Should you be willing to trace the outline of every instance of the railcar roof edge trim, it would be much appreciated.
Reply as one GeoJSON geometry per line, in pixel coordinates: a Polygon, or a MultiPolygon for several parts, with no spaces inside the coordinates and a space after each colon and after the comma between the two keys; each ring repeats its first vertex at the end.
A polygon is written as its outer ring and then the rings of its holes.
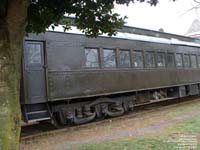
{"type": "MultiPolygon", "coordinates": [[[[150,36],[141,35],[135,34],[120,32],[118,32],[117,35],[113,36],[110,37],[105,34],[98,36],[101,37],[116,38],[120,39],[124,39],[140,41],[150,42],[157,43],[173,45],[183,45],[195,47],[200,47],[200,44],[192,42],[188,42],[179,40],[174,38],[169,39],[163,38],[161,38],[150,36]]],[[[63,27],[60,25],[53,30],[50,28],[47,30],[49,31],[65,33],[77,34],[84,35],[84,33],[76,28],[77,27],[71,27],[71,30],[67,30],[66,32],[63,32],[63,27]]]]}

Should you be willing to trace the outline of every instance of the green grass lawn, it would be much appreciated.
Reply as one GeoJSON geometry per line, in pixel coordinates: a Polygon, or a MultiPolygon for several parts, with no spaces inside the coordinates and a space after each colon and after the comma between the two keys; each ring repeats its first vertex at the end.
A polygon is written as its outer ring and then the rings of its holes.
{"type": "Polygon", "coordinates": [[[165,130],[159,135],[154,135],[156,136],[150,135],[146,135],[142,137],[132,137],[120,140],[110,141],[87,145],[76,147],[70,147],[66,149],[81,150],[175,150],[179,149],[183,150],[187,150],[191,149],[200,150],[200,117],[196,117],[189,120],[182,122],[170,127],[165,130]]]}

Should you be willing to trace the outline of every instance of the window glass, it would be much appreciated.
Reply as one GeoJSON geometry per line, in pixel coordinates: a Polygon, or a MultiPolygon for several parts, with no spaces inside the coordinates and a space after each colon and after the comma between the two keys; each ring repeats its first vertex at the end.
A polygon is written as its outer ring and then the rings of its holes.
{"type": "Polygon", "coordinates": [[[191,55],[191,64],[192,68],[197,68],[197,62],[196,55],[191,55]]]}
{"type": "Polygon", "coordinates": [[[189,54],[184,54],[184,58],[183,56],[184,62],[184,67],[188,68],[189,66],[190,68],[190,59],[189,54]]]}
{"type": "Polygon", "coordinates": [[[176,66],[178,67],[182,67],[183,65],[182,54],[177,54],[175,55],[176,57],[176,66]]]}
{"type": "Polygon", "coordinates": [[[99,64],[98,51],[97,49],[91,49],[87,48],[89,49],[85,49],[85,54],[86,60],[85,65],[86,67],[97,68],[99,67],[99,64]]]}
{"type": "Polygon", "coordinates": [[[148,67],[155,67],[155,61],[154,52],[145,52],[145,66],[148,67]]]}
{"type": "Polygon", "coordinates": [[[116,67],[116,59],[115,50],[105,49],[103,51],[103,66],[106,68],[116,67]]]}
{"type": "Polygon", "coordinates": [[[143,53],[139,51],[134,51],[133,54],[133,67],[138,68],[142,68],[143,66],[143,53]]]}
{"type": "Polygon", "coordinates": [[[34,64],[41,64],[41,46],[40,44],[32,43],[28,43],[26,49],[27,47],[26,53],[27,51],[27,64],[31,65],[34,64]]]}
{"type": "Polygon", "coordinates": [[[200,69],[200,56],[197,57],[198,61],[198,66],[200,69]]]}
{"type": "Polygon", "coordinates": [[[120,50],[119,53],[119,67],[130,67],[130,51],[126,50],[120,50]]]}
{"type": "Polygon", "coordinates": [[[157,62],[157,66],[160,67],[165,67],[165,53],[157,53],[156,58],[157,62]]]}
{"type": "Polygon", "coordinates": [[[174,67],[175,65],[174,54],[172,53],[167,53],[167,67],[174,67]]]}

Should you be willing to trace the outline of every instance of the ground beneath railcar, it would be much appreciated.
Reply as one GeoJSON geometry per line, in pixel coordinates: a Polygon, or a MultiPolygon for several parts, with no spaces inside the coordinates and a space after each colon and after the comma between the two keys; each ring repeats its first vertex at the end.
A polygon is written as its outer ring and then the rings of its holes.
{"type": "Polygon", "coordinates": [[[119,119],[113,119],[100,124],[92,124],[88,126],[84,126],[75,130],[68,130],[51,135],[44,136],[30,141],[21,141],[21,150],[68,150],[66,149],[75,150],[102,150],[106,149],[117,150],[133,150],[137,149],[141,150],[168,149],[172,150],[175,149],[200,149],[200,99],[196,99],[196,100],[170,106],[166,106],[152,110],[149,110],[128,115],[123,117],[119,119]]]}

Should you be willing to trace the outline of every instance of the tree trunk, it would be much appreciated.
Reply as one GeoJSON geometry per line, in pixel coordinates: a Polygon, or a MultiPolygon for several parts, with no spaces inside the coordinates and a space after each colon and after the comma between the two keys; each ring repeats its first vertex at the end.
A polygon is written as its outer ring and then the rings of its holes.
{"type": "Polygon", "coordinates": [[[21,129],[21,115],[19,99],[20,88],[21,66],[21,60],[23,40],[24,35],[25,31],[26,21],[26,16],[28,4],[28,0],[4,0],[6,1],[4,9],[4,12],[0,11],[1,12],[0,25],[0,150],[15,150],[19,149],[20,127],[21,129]]]}
{"type": "Polygon", "coordinates": [[[19,51],[21,47],[17,45],[14,46],[14,47],[9,44],[0,42],[1,45],[0,50],[0,66],[1,64],[0,71],[0,149],[4,150],[11,149],[15,150],[19,146],[20,124],[21,118],[19,100],[20,68],[20,64],[18,63],[16,59],[20,59],[20,55],[21,51],[19,51]],[[16,54],[12,51],[18,51],[18,52],[17,56],[13,56],[16,54]]]}

